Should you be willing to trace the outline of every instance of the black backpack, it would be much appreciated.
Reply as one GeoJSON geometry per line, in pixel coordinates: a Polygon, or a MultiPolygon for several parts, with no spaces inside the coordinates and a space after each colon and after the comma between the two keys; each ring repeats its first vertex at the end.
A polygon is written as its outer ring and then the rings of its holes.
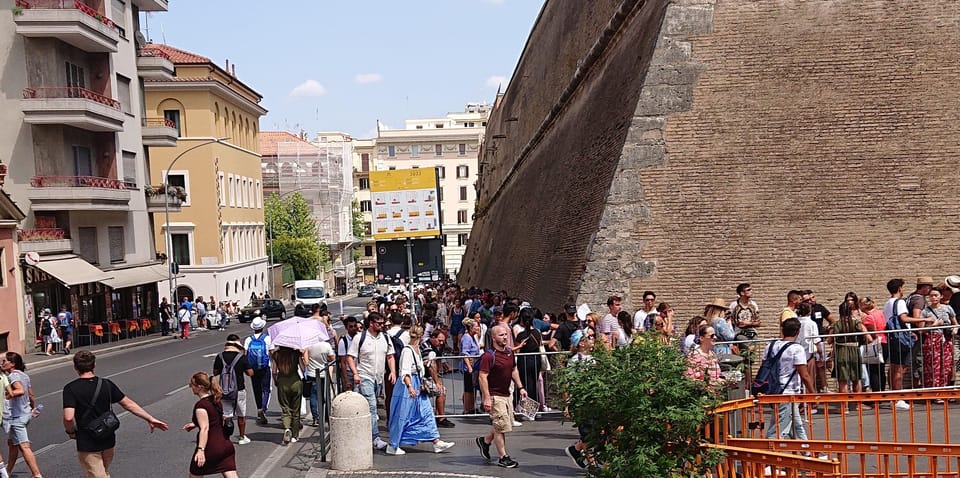
{"type": "Polygon", "coordinates": [[[784,389],[792,380],[797,373],[796,368],[784,384],[780,382],[780,359],[786,349],[792,345],[801,345],[795,342],[789,342],[782,346],[776,354],[771,356],[772,350],[777,340],[771,341],[766,354],[756,375],[750,387],[750,391],[752,395],[762,394],[767,395],[782,394],[784,389]]]}

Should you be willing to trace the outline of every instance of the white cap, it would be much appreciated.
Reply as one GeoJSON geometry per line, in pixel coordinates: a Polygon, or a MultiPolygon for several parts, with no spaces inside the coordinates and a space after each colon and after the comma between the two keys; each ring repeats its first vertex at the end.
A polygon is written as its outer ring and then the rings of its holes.
{"type": "Polygon", "coordinates": [[[252,330],[261,330],[266,327],[266,322],[263,318],[259,317],[257,317],[252,321],[250,326],[252,330]]]}

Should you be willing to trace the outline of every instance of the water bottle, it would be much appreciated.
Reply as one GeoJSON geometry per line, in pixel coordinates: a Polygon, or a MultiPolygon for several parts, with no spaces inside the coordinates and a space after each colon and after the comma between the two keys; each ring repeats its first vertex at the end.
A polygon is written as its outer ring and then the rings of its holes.
{"type": "Polygon", "coordinates": [[[39,416],[39,415],[42,411],[44,407],[45,406],[41,403],[37,403],[32,413],[32,416],[35,417],[39,416]]]}

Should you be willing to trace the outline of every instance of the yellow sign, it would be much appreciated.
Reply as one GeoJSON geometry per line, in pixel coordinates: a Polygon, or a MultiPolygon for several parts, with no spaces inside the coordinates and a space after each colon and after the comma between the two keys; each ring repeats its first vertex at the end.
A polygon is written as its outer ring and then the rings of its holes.
{"type": "Polygon", "coordinates": [[[372,225],[374,240],[381,240],[432,237],[440,235],[436,173],[433,168],[418,169],[378,171],[370,171],[370,185],[372,209],[372,225]]]}

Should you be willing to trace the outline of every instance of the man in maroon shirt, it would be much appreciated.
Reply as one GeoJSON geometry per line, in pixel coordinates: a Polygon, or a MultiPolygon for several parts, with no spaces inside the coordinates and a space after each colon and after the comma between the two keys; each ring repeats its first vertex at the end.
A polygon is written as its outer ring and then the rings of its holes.
{"type": "Polygon", "coordinates": [[[493,351],[484,353],[480,360],[479,371],[479,383],[483,396],[483,409],[490,414],[492,421],[492,431],[485,436],[475,439],[483,457],[490,460],[490,443],[494,444],[500,457],[497,465],[506,468],[515,468],[519,465],[506,453],[505,442],[505,433],[512,431],[514,413],[510,388],[511,381],[515,384],[522,398],[527,398],[527,393],[522,384],[516,366],[516,361],[512,350],[507,347],[510,331],[505,325],[496,325],[491,330],[493,351]]]}

